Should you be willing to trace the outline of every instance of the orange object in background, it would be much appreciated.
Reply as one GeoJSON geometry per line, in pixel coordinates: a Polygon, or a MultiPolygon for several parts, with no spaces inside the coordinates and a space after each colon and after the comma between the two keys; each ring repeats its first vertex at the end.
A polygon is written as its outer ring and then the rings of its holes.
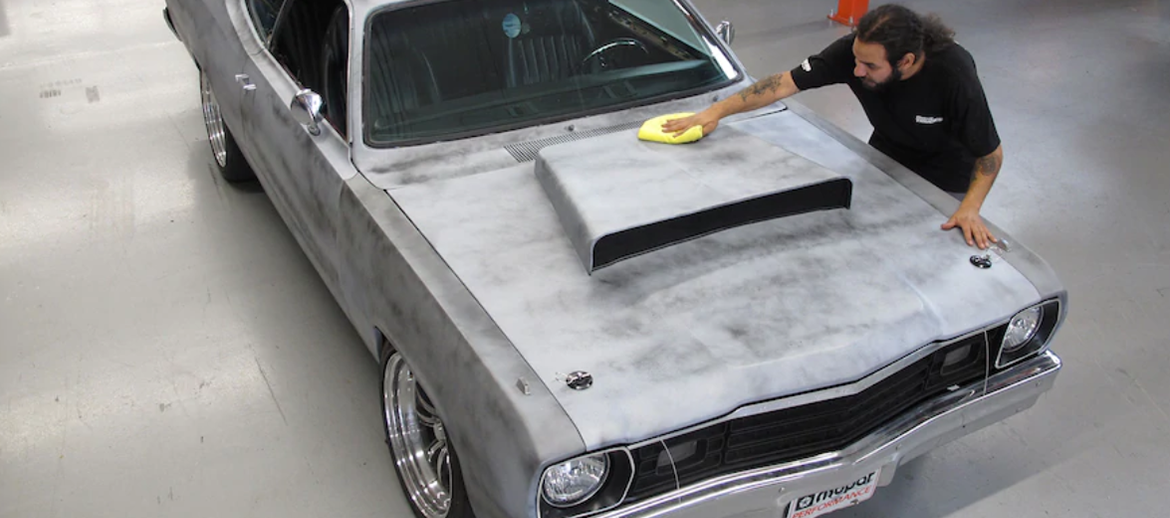
{"type": "Polygon", "coordinates": [[[868,0],[838,0],[838,6],[835,12],[829,15],[829,19],[851,27],[855,27],[860,19],[868,11],[868,0]]]}

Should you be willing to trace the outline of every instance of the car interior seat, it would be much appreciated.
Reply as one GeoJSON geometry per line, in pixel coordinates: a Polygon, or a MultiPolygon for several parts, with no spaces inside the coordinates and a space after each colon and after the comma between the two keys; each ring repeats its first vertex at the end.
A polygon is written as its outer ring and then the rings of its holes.
{"type": "Polygon", "coordinates": [[[522,10],[514,14],[520,19],[521,32],[507,41],[505,73],[508,88],[567,78],[579,72],[581,61],[596,45],[594,33],[583,11],[576,0],[539,0],[525,3],[522,10]]]}
{"type": "Polygon", "coordinates": [[[397,34],[393,31],[373,31],[371,38],[371,55],[380,57],[368,63],[370,87],[376,94],[366,98],[375,105],[371,107],[375,124],[381,132],[393,127],[406,131],[410,122],[406,116],[407,111],[439,102],[441,95],[431,61],[424,51],[395,40],[397,34]]]}

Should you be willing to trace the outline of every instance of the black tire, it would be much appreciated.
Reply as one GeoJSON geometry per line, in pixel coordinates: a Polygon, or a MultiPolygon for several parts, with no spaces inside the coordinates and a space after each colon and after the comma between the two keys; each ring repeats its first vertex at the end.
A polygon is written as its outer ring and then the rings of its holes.
{"type": "MultiPolygon", "coordinates": [[[[382,411],[385,440],[394,464],[399,484],[416,518],[475,518],[466,490],[459,461],[454,445],[446,441],[446,450],[449,456],[449,483],[443,484],[441,474],[439,485],[445,487],[449,495],[449,504],[445,513],[436,513],[428,498],[412,487],[411,476],[403,470],[410,470],[407,466],[415,463],[397,453],[392,432],[393,425],[391,414],[386,411],[394,398],[390,391],[395,378],[390,369],[399,370],[402,365],[409,371],[409,364],[388,344],[383,344],[381,357],[382,375],[382,411]],[[430,513],[423,509],[431,509],[430,513]]],[[[417,384],[422,399],[428,401],[425,388],[417,384]]],[[[441,416],[436,416],[441,424],[441,416]]]]}
{"type": "Polygon", "coordinates": [[[201,105],[206,129],[212,153],[212,161],[223,179],[232,183],[247,182],[256,180],[255,174],[240,150],[231,131],[221,116],[220,109],[205,73],[201,69],[200,74],[201,105]]]}

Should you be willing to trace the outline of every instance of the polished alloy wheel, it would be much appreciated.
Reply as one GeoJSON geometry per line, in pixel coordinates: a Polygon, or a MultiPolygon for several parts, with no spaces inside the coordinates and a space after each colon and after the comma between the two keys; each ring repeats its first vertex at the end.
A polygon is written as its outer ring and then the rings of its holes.
{"type": "Polygon", "coordinates": [[[205,73],[201,73],[201,91],[203,115],[211,147],[217,164],[222,168],[227,166],[227,139],[225,126],[221,114],[220,107],[215,97],[205,73]]]}
{"type": "Polygon", "coordinates": [[[433,405],[414,377],[409,367],[398,353],[394,353],[387,362],[383,381],[384,416],[395,461],[409,498],[426,518],[446,518],[451,506],[452,466],[445,428],[433,405]]]}

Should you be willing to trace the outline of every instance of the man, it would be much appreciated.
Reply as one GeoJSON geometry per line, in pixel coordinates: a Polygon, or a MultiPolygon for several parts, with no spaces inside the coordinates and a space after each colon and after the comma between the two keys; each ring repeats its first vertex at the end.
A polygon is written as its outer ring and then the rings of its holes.
{"type": "Polygon", "coordinates": [[[944,231],[960,227],[968,244],[984,249],[996,241],[978,213],[999,171],[1004,154],[971,54],[953,41],[953,32],[933,16],[921,17],[904,6],[889,4],[880,6],[862,17],[855,32],[837,41],[789,72],[772,75],[690,117],[668,121],[663,130],[678,133],[700,124],[705,135],[714,131],[722,117],[757,109],[805,90],[831,84],[846,83],[858,98],[874,130],[868,143],[961,201],[959,208],[941,227],[944,231]]]}

